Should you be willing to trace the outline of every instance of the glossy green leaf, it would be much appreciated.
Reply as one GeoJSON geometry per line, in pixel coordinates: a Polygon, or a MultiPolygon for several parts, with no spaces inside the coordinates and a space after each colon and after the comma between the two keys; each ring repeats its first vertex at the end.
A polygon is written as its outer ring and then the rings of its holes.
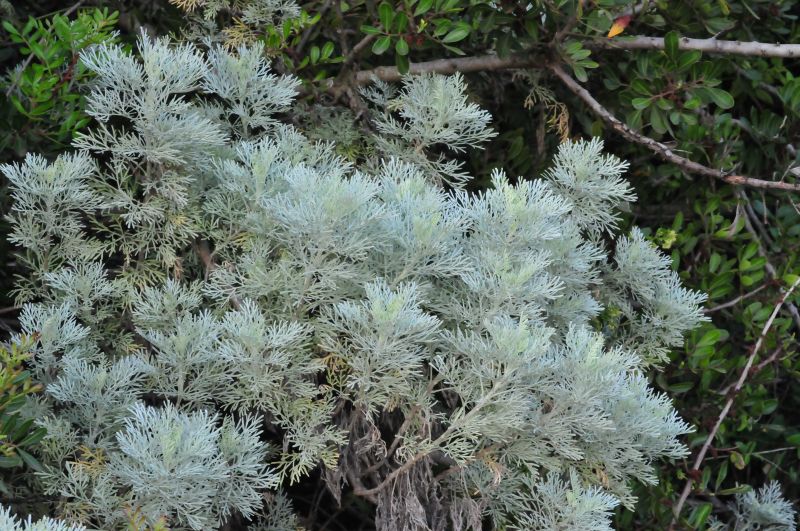
{"type": "Polygon", "coordinates": [[[468,36],[470,31],[467,27],[459,26],[454,29],[447,34],[442,40],[442,42],[447,44],[459,42],[468,36]]]}
{"type": "Polygon", "coordinates": [[[391,38],[388,36],[383,36],[376,40],[373,44],[372,48],[372,52],[377,55],[381,55],[390,47],[391,43],[391,38]]]}
{"type": "Polygon", "coordinates": [[[413,14],[415,17],[427,13],[433,5],[433,0],[420,0],[413,14]]]}
{"type": "Polygon", "coordinates": [[[389,4],[384,2],[380,5],[378,9],[379,19],[383,28],[388,31],[392,30],[391,29],[392,23],[394,16],[394,8],[389,4]]]}
{"type": "Polygon", "coordinates": [[[408,55],[409,50],[409,46],[405,39],[401,38],[396,42],[395,49],[396,53],[402,56],[408,55]]]}
{"type": "Polygon", "coordinates": [[[664,38],[664,50],[668,58],[675,60],[678,56],[679,48],[679,42],[680,38],[678,32],[674,31],[670,31],[664,38]]]}

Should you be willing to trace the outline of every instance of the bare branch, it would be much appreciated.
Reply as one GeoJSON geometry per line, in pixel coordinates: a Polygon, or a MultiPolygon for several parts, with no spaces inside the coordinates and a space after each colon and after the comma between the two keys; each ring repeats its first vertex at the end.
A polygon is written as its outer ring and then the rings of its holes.
{"type": "MultiPolygon", "coordinates": [[[[455,58],[450,58],[410,64],[408,74],[414,75],[425,73],[452,74],[457,72],[466,73],[481,71],[488,71],[537,67],[542,68],[546,63],[545,58],[540,55],[529,53],[527,54],[514,54],[504,58],[494,55],[490,55],[455,58]]],[[[368,70],[362,70],[355,73],[354,78],[357,84],[362,85],[370,83],[374,78],[387,82],[395,82],[401,80],[403,76],[395,66],[383,66],[368,70]]],[[[335,85],[331,82],[328,88],[332,89],[335,85]]]]}
{"type": "MultiPolygon", "coordinates": [[[[741,372],[739,377],[713,427],[696,458],[692,469],[698,471],[713,441],[720,426],[729,413],[734,401],[736,394],[740,391],[749,375],[755,358],[778,313],[790,295],[800,283],[799,277],[784,294],[774,308],[772,313],[766,322],[741,372]]],[[[693,479],[689,478],[673,511],[674,517],[673,524],[679,519],[682,508],[691,492],[693,479]]]]}
{"type": "Polygon", "coordinates": [[[776,361],[783,351],[780,347],[775,349],[771,355],[765,359],[760,362],[754,367],[753,371],[754,375],[762,370],[768,365],[776,361]]]}
{"type": "MultiPolygon", "coordinates": [[[[800,44],[789,44],[769,43],[750,41],[741,41],[719,40],[713,38],[705,39],[696,39],[685,37],[680,37],[679,42],[679,50],[693,50],[710,53],[733,55],[790,58],[800,58],[800,44]]],[[[652,50],[657,49],[665,49],[664,38],[644,36],[619,37],[612,39],[593,40],[584,43],[585,48],[596,49],[652,50]]]]}
{"type": "Polygon", "coordinates": [[[567,88],[577,96],[600,118],[629,141],[645,146],[663,159],[676,165],[690,173],[716,178],[730,184],[748,186],[758,188],[773,189],[796,192],[800,191],[800,184],[794,184],[776,181],[768,181],[737,175],[728,175],[719,170],[708,167],[676,154],[666,145],[633,130],[615,117],[604,107],[584,88],[568,74],[557,64],[549,64],[549,68],[564,84],[567,88]]]}
{"type": "Polygon", "coordinates": [[[770,283],[766,283],[751,291],[743,294],[729,301],[710,308],[704,310],[704,314],[709,314],[724,309],[734,306],[740,302],[755,295],[770,285],[770,283]]]}
{"type": "MultiPolygon", "coordinates": [[[[526,68],[545,66],[546,61],[543,56],[532,53],[514,54],[504,58],[492,55],[442,59],[410,64],[409,74],[435,73],[446,74],[526,68]]],[[[731,41],[712,39],[693,39],[684,37],[679,39],[679,49],[696,50],[713,53],[753,56],[795,58],[800,56],[800,44],[779,44],[755,42],[731,41]]],[[[664,41],[662,37],[635,36],[627,38],[623,37],[614,39],[591,40],[584,43],[587,48],[600,49],[664,49],[664,41]]],[[[354,80],[359,85],[367,84],[374,78],[387,82],[399,81],[403,76],[395,66],[383,66],[368,70],[362,70],[355,73],[354,80]]],[[[346,63],[352,62],[357,54],[373,40],[369,34],[358,43],[348,56],[346,63]]],[[[332,79],[326,89],[330,90],[337,87],[332,79]]],[[[732,180],[748,178],[738,176],[728,176],[732,180]]],[[[747,184],[751,186],[758,186],[754,183],[738,182],[737,184],[747,184]]],[[[644,3],[640,6],[641,10],[648,3],[644,3]]]]}
{"type": "MultiPolygon", "coordinates": [[[[503,58],[493,55],[443,59],[410,64],[409,74],[433,73],[448,74],[521,68],[542,67],[546,63],[543,56],[529,54],[516,54],[503,58]]],[[[731,41],[712,39],[693,39],[684,37],[679,39],[679,49],[694,50],[717,53],[753,56],[795,58],[800,56],[800,44],[779,44],[755,42],[731,41]]],[[[584,45],[589,48],[602,49],[664,49],[664,39],[660,37],[634,36],[629,38],[622,38],[587,41],[584,45]]],[[[358,84],[368,84],[373,77],[388,82],[398,81],[403,77],[395,66],[387,66],[356,72],[355,79],[358,84]]],[[[358,44],[366,45],[370,40],[358,44]]]]}

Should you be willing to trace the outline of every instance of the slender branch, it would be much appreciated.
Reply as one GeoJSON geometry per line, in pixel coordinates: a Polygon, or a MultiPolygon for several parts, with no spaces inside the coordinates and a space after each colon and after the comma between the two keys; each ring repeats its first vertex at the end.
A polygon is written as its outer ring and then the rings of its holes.
{"type": "MultiPolygon", "coordinates": [[[[740,194],[741,198],[745,199],[744,206],[746,215],[760,236],[761,241],[768,247],[774,246],[774,241],[765,228],[766,218],[764,224],[759,218],[752,206],[746,194],[740,194]]],[[[766,214],[766,209],[764,213],[766,214]]]]}
{"type": "MultiPolygon", "coordinates": [[[[789,447],[784,447],[767,450],[757,452],[753,452],[749,455],[764,455],[774,453],[797,450],[795,446],[789,447]]],[[[717,449],[717,452],[727,452],[738,451],[742,450],[738,447],[727,448],[717,449]]],[[[729,459],[729,455],[717,455],[709,458],[706,460],[725,459],[729,459]]]]}
{"type": "Polygon", "coordinates": [[[394,439],[386,453],[381,460],[374,464],[364,471],[362,475],[370,474],[376,471],[389,460],[404,439],[405,432],[410,426],[417,414],[421,409],[420,405],[414,405],[395,435],[394,439]]]}
{"type": "MultiPolygon", "coordinates": [[[[472,409],[461,417],[458,422],[452,424],[438,437],[429,445],[433,449],[438,448],[455,431],[465,424],[487,404],[496,399],[497,395],[507,381],[501,379],[495,382],[492,387],[475,405],[472,409]]],[[[361,496],[373,496],[391,484],[393,480],[403,473],[409,470],[418,462],[427,456],[431,455],[432,451],[420,451],[398,468],[394,470],[383,480],[375,487],[368,489],[358,488],[354,488],[354,494],[361,496]]]]}
{"type": "MultiPolygon", "coordinates": [[[[207,241],[201,240],[195,247],[197,253],[205,266],[205,279],[208,280],[210,274],[218,267],[214,260],[207,241]]],[[[242,303],[240,298],[232,292],[229,299],[236,310],[240,309],[242,303]]]]}
{"type": "Polygon", "coordinates": [[[456,464],[448,468],[437,474],[434,478],[435,481],[439,481],[447,477],[464,469],[468,465],[466,464],[474,463],[493,452],[499,449],[502,445],[498,443],[493,444],[485,447],[475,454],[475,455],[468,463],[461,465],[456,464]]]}
{"type": "MultiPolygon", "coordinates": [[[[775,349],[771,355],[760,362],[754,367],[753,372],[755,374],[761,371],[765,367],[770,364],[776,361],[782,352],[782,348],[778,347],[780,348],[775,349]]],[[[761,453],[766,453],[765,451],[761,453]]]]}
{"type": "MultiPolygon", "coordinates": [[[[751,370],[755,357],[760,349],[764,340],[780,310],[790,295],[800,283],[799,277],[784,294],[774,308],[772,313],[766,322],[741,372],[739,377],[713,427],[696,458],[692,470],[698,471],[715,437],[718,430],[730,411],[736,395],[742,388],[747,378],[751,374],[751,370]]],[[[691,491],[693,479],[689,478],[673,511],[674,516],[673,525],[679,519],[681,511],[691,491]]]]}
{"type": "Polygon", "coordinates": [[[578,22],[578,15],[582,12],[583,8],[583,0],[579,0],[579,2],[572,14],[566,23],[555,35],[553,39],[554,42],[559,42],[563,41],[565,37],[569,34],[578,22]]]}
{"type": "Polygon", "coordinates": [[[347,55],[343,63],[343,66],[346,66],[352,63],[363,50],[376,38],[376,34],[367,34],[353,47],[347,55]]]}
{"type": "Polygon", "coordinates": [[[663,159],[676,165],[689,173],[712,177],[733,185],[741,185],[759,188],[773,189],[796,192],[800,190],[800,184],[793,184],[784,182],[768,181],[737,175],[730,175],[675,154],[672,149],[664,144],[635,131],[615,117],[604,107],[584,88],[568,74],[557,64],[550,64],[549,68],[564,84],[567,88],[579,98],[599,117],[621,135],[630,141],[647,147],[663,159]]]}
{"type": "MultiPolygon", "coordinates": [[[[453,74],[457,72],[464,73],[537,67],[541,68],[546,64],[545,57],[532,53],[523,54],[514,54],[502,58],[496,55],[490,55],[442,59],[410,64],[408,74],[414,75],[426,73],[453,74]]],[[[369,84],[374,78],[387,82],[395,82],[401,80],[403,76],[395,66],[383,66],[367,70],[362,70],[355,73],[354,78],[355,82],[360,85],[369,84]]],[[[335,88],[335,84],[331,81],[327,88],[331,89],[335,88]]],[[[358,43],[351,54],[357,49],[358,43]]]]}
{"type": "MultiPolygon", "coordinates": [[[[529,52],[511,55],[503,58],[494,55],[490,55],[442,59],[410,64],[409,74],[434,73],[447,74],[538,67],[544,66],[546,62],[543,56],[529,52]]],[[[752,56],[800,58],[800,44],[779,44],[755,42],[731,41],[712,39],[693,39],[684,37],[679,40],[679,49],[706,51],[710,53],[719,53],[752,56]]],[[[602,49],[664,49],[664,39],[660,37],[634,36],[630,38],[623,38],[585,41],[585,46],[589,48],[602,49]]],[[[384,66],[357,72],[354,77],[357,84],[367,84],[374,78],[389,82],[399,81],[403,76],[395,66],[384,66]]],[[[359,42],[350,53],[346,62],[350,62],[358,52],[369,44],[372,40],[369,35],[359,42]]],[[[731,179],[748,179],[740,176],[727,176],[731,179]]],[[[335,88],[332,80],[327,89],[335,88]]],[[[748,184],[742,181],[737,184],[748,184]]],[[[692,173],[698,173],[696,168],[692,173]]]]}
{"type": "Polygon", "coordinates": [[[636,15],[647,10],[652,4],[647,0],[643,1],[630,7],[622,11],[619,16],[632,15],[636,15]]]}
{"type": "MultiPolygon", "coordinates": [[[[545,64],[544,57],[533,53],[521,53],[502,58],[492,55],[442,59],[418,63],[412,63],[409,68],[409,74],[434,73],[447,74],[522,68],[541,67],[545,64]]],[[[800,58],[800,44],[779,44],[755,42],[731,41],[712,39],[692,39],[684,37],[679,40],[679,49],[706,51],[710,53],[719,53],[752,56],[800,58]]],[[[629,38],[594,40],[585,42],[585,47],[600,49],[664,49],[664,39],[660,37],[636,36],[629,38]]],[[[389,82],[398,81],[403,77],[395,66],[386,66],[357,72],[355,76],[357,84],[367,84],[374,78],[389,82]]],[[[351,53],[352,55],[372,41],[366,37],[359,42],[351,53]]]]}
{"type": "Polygon", "coordinates": [[[710,308],[704,310],[704,314],[709,314],[724,309],[734,306],[743,300],[751,297],[758,293],[770,285],[770,283],[766,283],[751,291],[741,295],[729,301],[710,308]]]}
{"type": "MultiPolygon", "coordinates": [[[[790,58],[800,58],[800,44],[787,44],[723,40],[718,40],[713,38],[703,39],[696,39],[685,37],[680,37],[678,46],[680,50],[693,50],[710,53],[733,55],[790,58]]],[[[621,37],[584,42],[584,47],[598,49],[651,50],[664,49],[665,45],[663,37],[640,36],[621,37]]]]}

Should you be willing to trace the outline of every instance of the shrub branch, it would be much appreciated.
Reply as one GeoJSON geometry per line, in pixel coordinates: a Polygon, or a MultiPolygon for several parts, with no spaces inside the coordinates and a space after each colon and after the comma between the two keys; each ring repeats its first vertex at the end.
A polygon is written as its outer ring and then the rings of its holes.
{"type": "MultiPolygon", "coordinates": [[[[730,411],[736,396],[743,386],[747,378],[751,374],[751,370],[755,357],[760,349],[764,340],[780,310],[790,295],[800,283],[799,277],[783,295],[774,308],[772,313],[766,322],[745,364],[735,385],[728,395],[729,396],[712,429],[696,457],[692,471],[698,471],[715,437],[718,430],[730,411]]],[[[694,480],[690,477],[687,481],[673,511],[674,517],[673,526],[679,518],[682,509],[691,491],[692,485],[694,480]]]]}
{"type": "Polygon", "coordinates": [[[796,192],[800,190],[800,185],[776,181],[769,181],[738,175],[731,175],[688,159],[673,152],[671,148],[664,144],[635,131],[618,119],[595,99],[591,94],[568,74],[562,68],[559,64],[550,64],[549,68],[562,82],[568,89],[580,99],[600,118],[614,130],[630,141],[645,146],[665,161],[675,164],[686,172],[715,178],[730,184],[747,186],[756,188],[773,189],[796,192]]]}
{"type": "MultiPolygon", "coordinates": [[[[681,50],[694,50],[709,53],[732,55],[789,58],[800,58],[800,44],[786,44],[745,41],[717,40],[713,38],[705,39],[695,39],[681,36],[678,47],[681,50]]],[[[599,39],[584,43],[585,47],[597,49],[648,50],[657,50],[664,49],[665,45],[663,37],[638,36],[620,37],[612,39],[599,39]]]]}

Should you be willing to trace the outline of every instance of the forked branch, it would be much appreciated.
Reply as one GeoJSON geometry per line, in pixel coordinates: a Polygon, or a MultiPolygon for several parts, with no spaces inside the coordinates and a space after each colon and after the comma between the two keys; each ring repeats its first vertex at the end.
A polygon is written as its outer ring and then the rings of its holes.
{"type": "Polygon", "coordinates": [[[550,64],[549,68],[562,82],[567,88],[588,106],[590,110],[626,139],[632,142],[645,146],[665,161],[672,163],[689,173],[712,177],[733,185],[740,185],[758,188],[780,190],[794,192],[800,191],[800,184],[795,184],[778,181],[769,181],[738,175],[731,175],[688,159],[677,154],[669,147],[662,143],[635,131],[618,119],[595,99],[591,94],[568,74],[563,69],[559,64],[550,64]]]}

